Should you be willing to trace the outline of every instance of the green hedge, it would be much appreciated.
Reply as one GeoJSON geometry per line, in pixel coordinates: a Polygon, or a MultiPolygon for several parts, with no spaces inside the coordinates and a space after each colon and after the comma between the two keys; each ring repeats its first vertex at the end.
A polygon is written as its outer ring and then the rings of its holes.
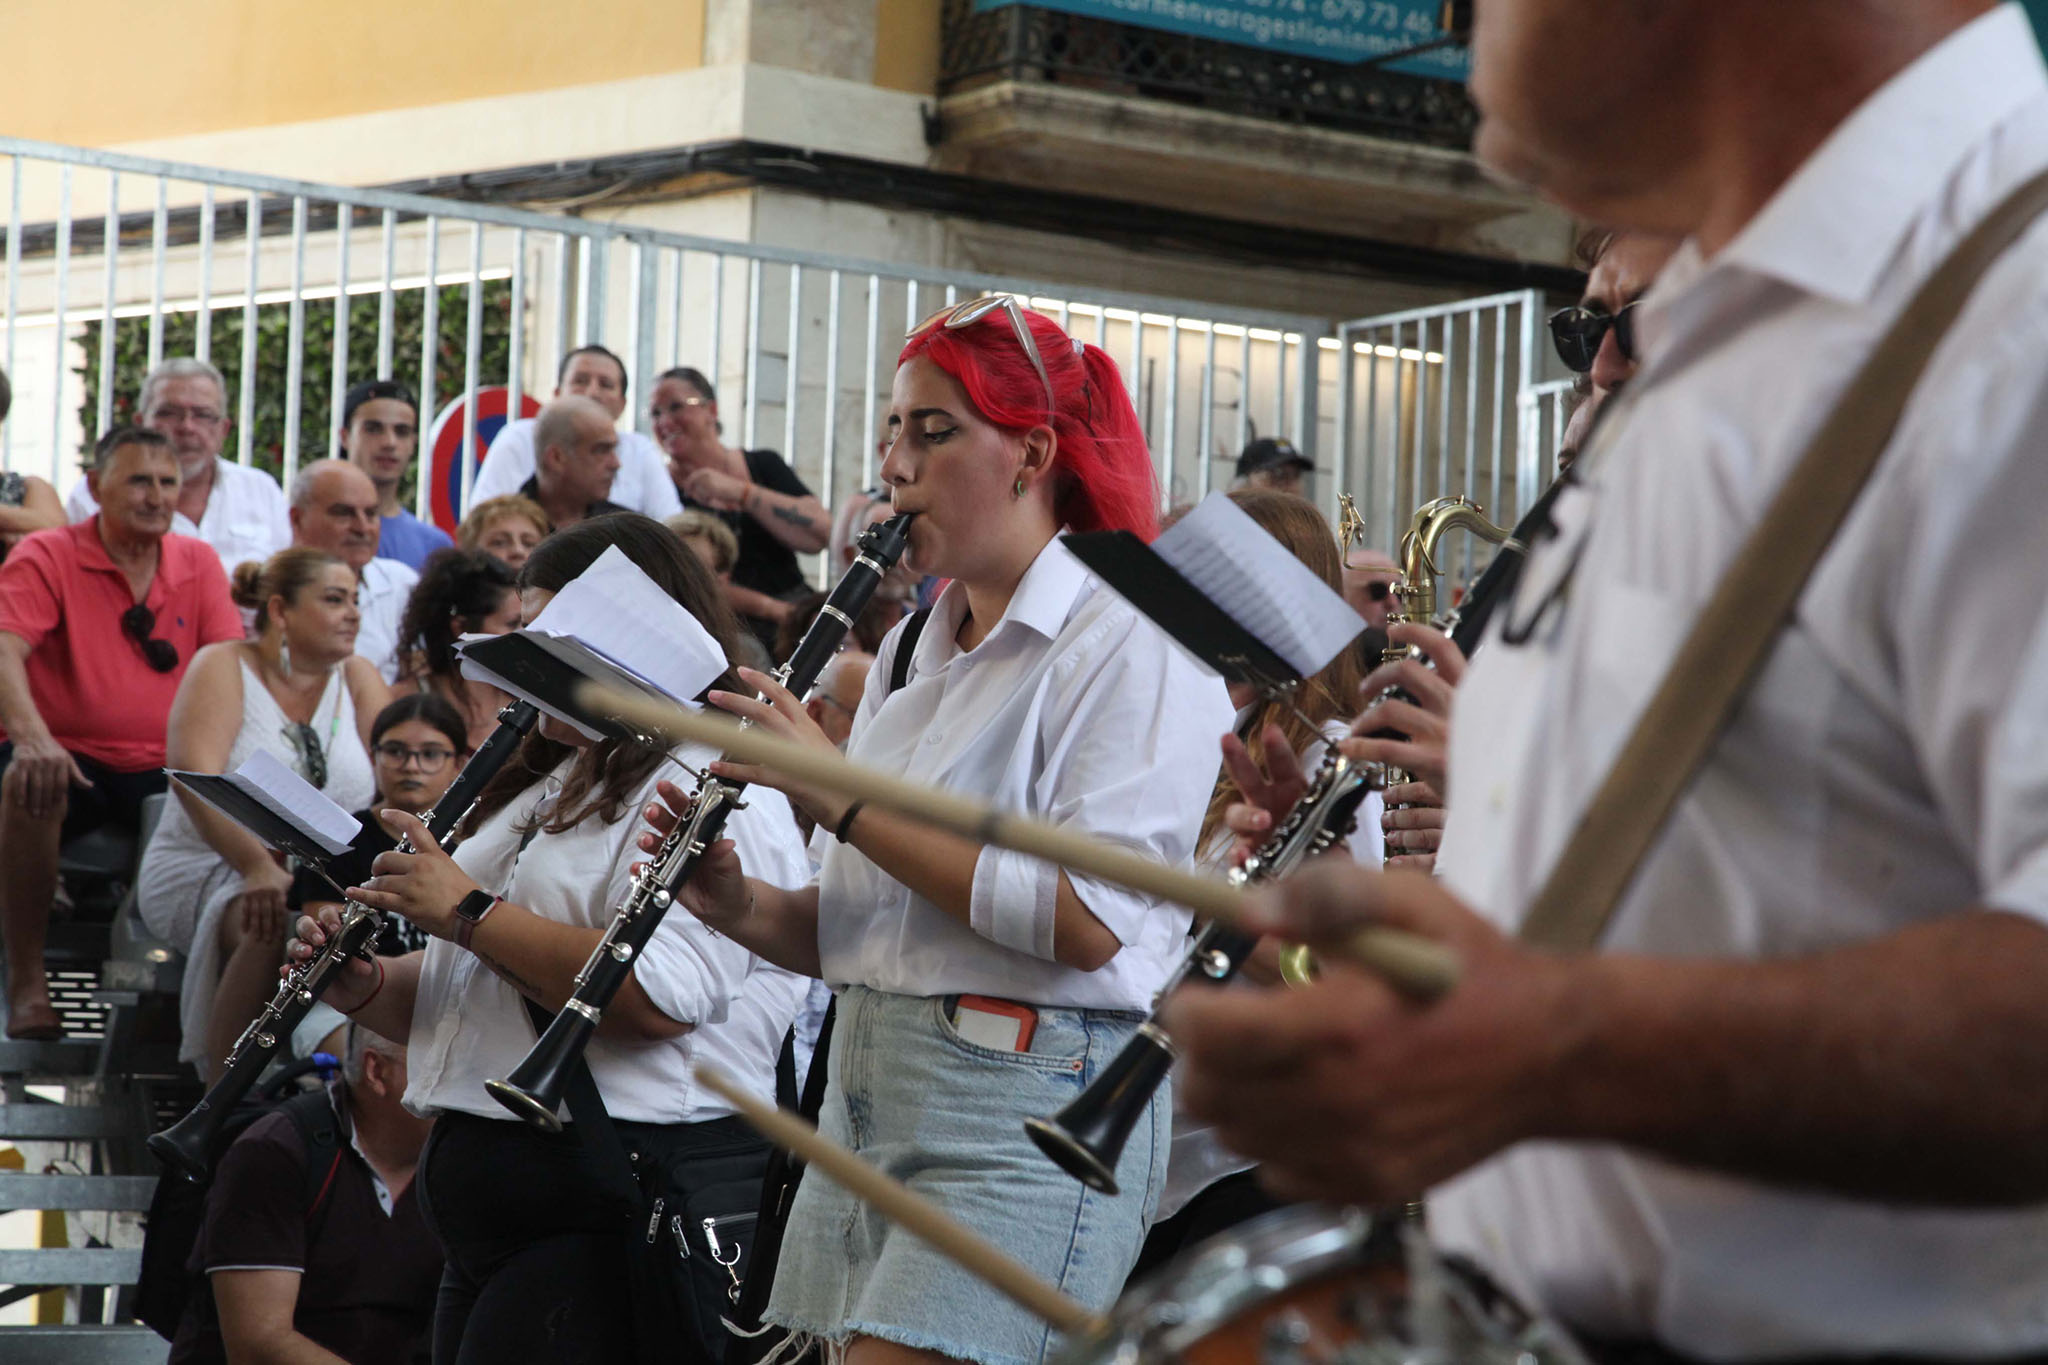
{"type": "MultiPolygon", "coordinates": [[[[258,306],[253,462],[275,476],[282,468],[290,306],[283,302],[258,306]]],[[[311,300],[304,303],[299,461],[323,458],[327,454],[333,351],[334,300],[311,300]]],[[[435,397],[422,414],[423,429],[442,405],[462,393],[466,367],[468,284],[440,287],[435,397]]],[[[112,410],[117,424],[134,420],[136,400],[148,368],[148,317],[117,319],[114,345],[115,391],[112,410]]],[[[510,345],[510,281],[484,281],[480,373],[485,385],[507,382],[510,345]]],[[[418,391],[424,318],[424,289],[394,291],[393,377],[418,391]]],[[[228,380],[228,416],[238,419],[244,310],[238,306],[213,310],[210,358],[228,380]]],[[[375,377],[379,296],[365,293],[349,297],[349,383],[375,377]]],[[[97,430],[101,321],[85,325],[80,422],[89,438],[97,430]]],[[[196,351],[197,312],[180,312],[164,316],[163,356],[190,356],[196,351]]],[[[240,436],[231,431],[225,452],[233,459],[240,436]]]]}

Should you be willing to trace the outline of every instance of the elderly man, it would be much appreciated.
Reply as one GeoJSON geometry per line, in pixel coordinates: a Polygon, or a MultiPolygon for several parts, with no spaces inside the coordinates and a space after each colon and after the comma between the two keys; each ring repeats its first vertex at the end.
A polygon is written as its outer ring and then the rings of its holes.
{"type": "Polygon", "coordinates": [[[343,456],[368,476],[378,492],[380,526],[377,556],[394,560],[417,572],[432,553],[453,546],[453,539],[439,528],[422,521],[400,504],[400,488],[417,452],[419,425],[417,401],[409,388],[392,380],[371,380],[353,385],[345,395],[340,440],[343,456]]]}
{"type": "MultiPolygon", "coordinates": [[[[681,500],[669,474],[667,456],[649,436],[633,431],[617,432],[620,469],[610,498],[622,507],[663,520],[682,510],[681,500]]],[[[627,373],[621,358],[602,345],[587,345],[568,352],[560,363],[554,397],[582,396],[599,403],[614,424],[624,415],[627,399],[627,373]]],[[[537,417],[509,421],[492,442],[474,481],[470,504],[516,492],[537,473],[537,417]]]]}
{"type": "Polygon", "coordinates": [[[619,439],[606,410],[592,399],[575,396],[557,399],[540,413],[535,428],[540,457],[536,471],[517,491],[540,505],[556,531],[592,516],[631,510],[608,497],[620,468],[619,439]]]}
{"type": "Polygon", "coordinates": [[[1689,236],[1639,310],[1645,363],[1554,521],[1457,693],[1439,879],[1313,867],[1264,904],[1264,926],[1313,938],[1368,917],[1450,942],[1464,961],[1462,983],[1431,1006],[1413,1005],[1338,965],[1315,987],[1276,996],[1188,992],[1167,1010],[1186,1067],[1182,1098],[1291,1193],[1384,1204],[1430,1191],[1429,1229],[1616,1355],[1639,1359],[2041,1358],[2048,1344],[2048,752],[2047,465],[2037,451],[2048,378],[2037,331],[2048,306],[2048,227],[2037,223],[1979,285],[1788,621],[1778,626],[1753,683],[1635,873],[1596,954],[1536,952],[1506,935],[1519,926],[1685,634],[1792,467],[1913,295],[1992,207],[2048,168],[2048,75],[2021,10],[1980,0],[1500,0],[1478,7],[1473,85],[1483,158],[1589,220],[1689,236]]]}
{"type": "Polygon", "coordinates": [[[303,466],[293,481],[290,516],[294,544],[323,549],[345,560],[357,573],[359,581],[358,606],[361,616],[355,652],[375,665],[387,681],[395,681],[398,669],[398,633],[402,615],[419,574],[396,560],[377,558],[380,528],[378,492],[367,475],[352,464],[337,460],[318,460],[303,466]]]}
{"type": "MultiPolygon", "coordinates": [[[[211,544],[228,572],[243,561],[264,559],[291,542],[286,503],[275,479],[261,470],[237,464],[220,456],[230,428],[225,380],[209,363],[185,356],[161,362],[144,380],[137,411],[141,424],[166,436],[179,462],[182,482],[170,530],[211,544]]],[[[68,515],[74,523],[88,519],[97,508],[89,480],[80,479],[65,502],[68,515]]]]}
{"type": "Polygon", "coordinates": [[[171,703],[193,654],[207,643],[240,638],[243,632],[220,561],[203,542],[170,532],[180,494],[180,463],[164,435],[136,428],[117,428],[100,439],[86,477],[99,510],[85,522],[27,535],[0,567],[0,899],[0,930],[5,940],[9,1037],[56,1037],[59,1029],[41,962],[63,838],[109,824],[136,830],[144,797],[164,790],[165,733],[171,703]]]}

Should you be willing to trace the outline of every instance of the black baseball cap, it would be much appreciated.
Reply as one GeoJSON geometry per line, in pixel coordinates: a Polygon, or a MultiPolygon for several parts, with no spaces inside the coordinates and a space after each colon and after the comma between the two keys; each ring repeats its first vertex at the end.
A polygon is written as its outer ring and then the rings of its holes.
{"type": "Polygon", "coordinates": [[[1247,444],[1238,458],[1236,466],[1236,476],[1242,478],[1257,472],[1290,464],[1297,465],[1306,471],[1314,471],[1314,461],[1286,440],[1272,438],[1258,438],[1247,444]]]}

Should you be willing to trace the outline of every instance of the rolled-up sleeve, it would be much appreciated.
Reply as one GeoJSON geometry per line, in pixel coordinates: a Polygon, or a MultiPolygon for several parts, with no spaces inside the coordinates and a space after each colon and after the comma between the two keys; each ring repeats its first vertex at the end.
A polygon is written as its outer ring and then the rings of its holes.
{"type": "MultiPolygon", "coordinates": [[[[1232,714],[1225,687],[1127,606],[1109,613],[1050,671],[1039,719],[1039,741],[1044,760],[1033,789],[1033,813],[1065,829],[1121,845],[1158,862],[1188,867],[1221,762],[1216,739],[1230,727],[1232,714]]],[[[1039,858],[989,847],[977,858],[970,908],[972,928],[997,944],[1051,960],[1059,869],[1039,858]]],[[[1083,875],[1069,873],[1069,883],[1082,903],[1125,945],[1137,942],[1146,917],[1161,910],[1160,901],[1083,875]]]]}

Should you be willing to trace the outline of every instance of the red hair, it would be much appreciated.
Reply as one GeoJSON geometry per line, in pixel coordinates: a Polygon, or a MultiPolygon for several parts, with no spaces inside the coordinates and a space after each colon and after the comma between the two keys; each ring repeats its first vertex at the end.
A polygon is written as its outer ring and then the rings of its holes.
{"type": "Polygon", "coordinates": [[[1055,395],[1055,410],[1048,422],[1044,387],[1020,344],[1006,310],[997,310],[960,329],[932,326],[909,340],[899,355],[899,366],[921,354],[960,383],[981,417],[1012,433],[1048,424],[1056,435],[1054,512],[1063,525],[1074,531],[1127,530],[1150,542],[1158,532],[1159,491],[1153,463],[1141,428],[1114,360],[1100,348],[1076,341],[1045,315],[1024,310],[1055,395]]]}

